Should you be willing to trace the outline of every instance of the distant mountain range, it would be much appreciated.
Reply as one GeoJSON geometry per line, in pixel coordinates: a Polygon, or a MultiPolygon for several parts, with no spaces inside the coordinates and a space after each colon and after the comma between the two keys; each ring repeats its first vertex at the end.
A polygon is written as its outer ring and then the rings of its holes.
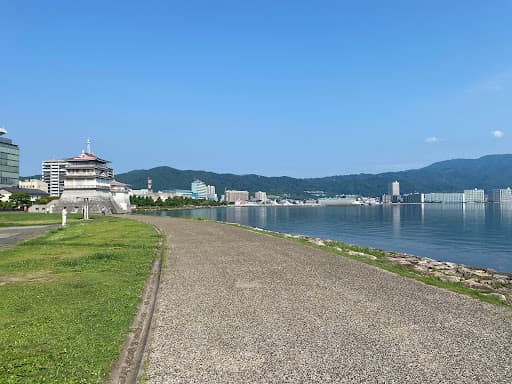
{"type": "Polygon", "coordinates": [[[449,160],[435,163],[423,168],[396,172],[389,172],[377,174],[364,174],[344,175],[316,178],[268,177],[251,174],[247,175],[223,174],[204,171],[180,170],[166,166],[158,167],[147,170],[136,170],[116,175],[117,180],[131,185],[133,189],[142,189],[147,187],[147,178],[151,177],[153,184],[153,190],[178,189],[190,189],[190,185],[193,180],[199,179],[210,185],[214,185],[219,195],[226,189],[246,190],[252,193],[259,191],[264,191],[271,195],[288,195],[292,197],[306,197],[310,195],[304,191],[324,191],[327,195],[346,194],[359,194],[367,196],[377,196],[387,193],[389,183],[395,180],[399,180],[401,193],[422,192],[454,192],[466,189],[481,188],[487,191],[496,188],[504,188],[512,185],[512,154],[487,155],[477,159],[461,159],[449,160]]]}

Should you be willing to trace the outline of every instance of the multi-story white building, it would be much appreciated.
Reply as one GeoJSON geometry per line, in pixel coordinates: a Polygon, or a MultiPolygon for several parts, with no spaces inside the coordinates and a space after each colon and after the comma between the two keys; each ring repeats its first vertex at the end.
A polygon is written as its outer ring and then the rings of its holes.
{"type": "Polygon", "coordinates": [[[394,181],[388,185],[388,190],[389,194],[391,197],[391,202],[395,203],[400,202],[400,188],[399,183],[398,181],[394,181]]]}
{"type": "Polygon", "coordinates": [[[207,198],[210,200],[218,201],[218,197],[216,193],[216,189],[215,186],[209,185],[207,185],[207,198]]]}
{"type": "Polygon", "coordinates": [[[508,188],[504,189],[493,189],[491,192],[490,201],[500,203],[512,203],[512,192],[511,188],[508,188]]]}
{"type": "Polygon", "coordinates": [[[248,191],[230,190],[226,190],[225,193],[225,201],[228,202],[235,202],[233,203],[240,202],[245,202],[249,200],[249,193],[248,191]]]}
{"type": "Polygon", "coordinates": [[[199,199],[207,199],[208,195],[208,187],[203,181],[195,179],[191,184],[191,188],[194,198],[199,199]]]}
{"type": "Polygon", "coordinates": [[[425,203],[464,203],[464,193],[428,193],[424,195],[424,199],[425,203]]]}
{"type": "Polygon", "coordinates": [[[467,203],[481,203],[485,202],[485,197],[484,190],[482,189],[475,189],[477,188],[470,190],[464,190],[464,202],[467,203]]]}
{"type": "Polygon", "coordinates": [[[389,195],[392,196],[399,196],[400,194],[400,189],[399,182],[397,181],[395,181],[389,184],[389,195]]]}
{"type": "Polygon", "coordinates": [[[29,189],[35,189],[43,191],[43,192],[48,193],[48,184],[45,182],[41,180],[35,179],[30,179],[28,180],[20,180],[18,184],[19,189],[20,188],[29,189]]]}
{"type": "Polygon", "coordinates": [[[255,200],[263,202],[266,202],[268,200],[266,192],[259,191],[255,193],[255,200]]]}
{"type": "Polygon", "coordinates": [[[66,170],[67,162],[64,160],[46,160],[42,162],[42,179],[48,186],[47,191],[51,196],[55,196],[59,197],[63,193],[64,189],[64,181],[66,174],[66,170]]]}

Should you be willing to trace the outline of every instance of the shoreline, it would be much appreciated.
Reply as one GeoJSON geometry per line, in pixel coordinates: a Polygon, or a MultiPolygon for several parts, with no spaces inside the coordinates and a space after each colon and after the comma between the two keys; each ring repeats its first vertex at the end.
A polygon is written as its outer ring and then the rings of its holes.
{"type": "MultiPolygon", "coordinates": [[[[428,284],[437,286],[475,297],[482,300],[512,307],[512,272],[502,272],[492,269],[446,261],[442,261],[428,257],[397,251],[379,249],[366,246],[356,245],[334,240],[318,238],[301,234],[293,234],[280,232],[244,225],[237,223],[200,218],[188,217],[188,219],[210,221],[236,226],[277,237],[285,238],[296,241],[366,263],[411,278],[422,281],[428,284]]],[[[185,211],[191,208],[184,208],[185,211]]]]}
{"type": "Polygon", "coordinates": [[[474,297],[486,301],[500,304],[508,307],[512,307],[512,272],[498,272],[491,268],[484,268],[445,261],[441,261],[430,258],[410,254],[402,252],[386,251],[374,248],[345,243],[338,241],[302,235],[298,235],[267,230],[257,227],[252,227],[230,222],[215,221],[219,223],[240,227],[248,230],[298,242],[362,262],[411,278],[460,293],[469,294],[468,290],[475,293],[474,297]]]}
{"type": "Polygon", "coordinates": [[[283,207],[253,207],[231,206],[220,209],[183,208],[172,210],[154,210],[138,211],[143,214],[169,215],[175,217],[201,217],[206,219],[237,222],[244,225],[261,227],[270,230],[315,237],[321,237],[359,245],[373,247],[392,252],[398,252],[466,265],[476,269],[485,269],[490,268],[503,273],[512,273],[512,260],[509,255],[510,243],[508,224],[512,217],[512,211],[503,213],[500,209],[483,212],[483,206],[481,211],[462,211],[454,207],[448,207],[446,212],[442,206],[437,208],[432,205],[432,210],[420,210],[417,206],[409,204],[402,208],[414,207],[398,214],[395,206],[353,207],[319,207],[305,206],[283,207]]]}

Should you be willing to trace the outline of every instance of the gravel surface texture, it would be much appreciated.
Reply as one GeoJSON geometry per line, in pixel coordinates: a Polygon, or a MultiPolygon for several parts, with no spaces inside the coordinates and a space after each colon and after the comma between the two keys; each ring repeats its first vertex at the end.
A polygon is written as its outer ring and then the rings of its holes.
{"type": "Polygon", "coordinates": [[[51,230],[58,227],[58,225],[41,225],[37,226],[27,226],[5,227],[0,227],[0,249],[16,244],[22,241],[43,233],[49,232],[51,230]]]}
{"type": "Polygon", "coordinates": [[[427,285],[348,259],[292,242],[228,225],[211,222],[146,216],[138,219],[157,225],[166,235],[170,253],[162,277],[148,353],[147,383],[512,383],[512,311],[427,285]]]}

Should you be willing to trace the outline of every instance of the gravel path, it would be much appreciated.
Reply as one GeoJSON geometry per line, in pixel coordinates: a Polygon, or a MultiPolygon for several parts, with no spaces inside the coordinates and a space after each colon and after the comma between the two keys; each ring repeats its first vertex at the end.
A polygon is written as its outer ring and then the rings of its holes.
{"type": "Polygon", "coordinates": [[[360,263],[285,240],[218,223],[159,217],[140,217],[143,221],[155,224],[166,234],[170,253],[161,282],[149,351],[148,383],[508,383],[512,383],[512,311],[410,280],[360,263]]]}
{"type": "Polygon", "coordinates": [[[58,227],[58,225],[40,225],[36,226],[26,226],[4,227],[0,227],[0,249],[16,244],[24,240],[40,234],[48,232],[53,229],[58,227]]]}

